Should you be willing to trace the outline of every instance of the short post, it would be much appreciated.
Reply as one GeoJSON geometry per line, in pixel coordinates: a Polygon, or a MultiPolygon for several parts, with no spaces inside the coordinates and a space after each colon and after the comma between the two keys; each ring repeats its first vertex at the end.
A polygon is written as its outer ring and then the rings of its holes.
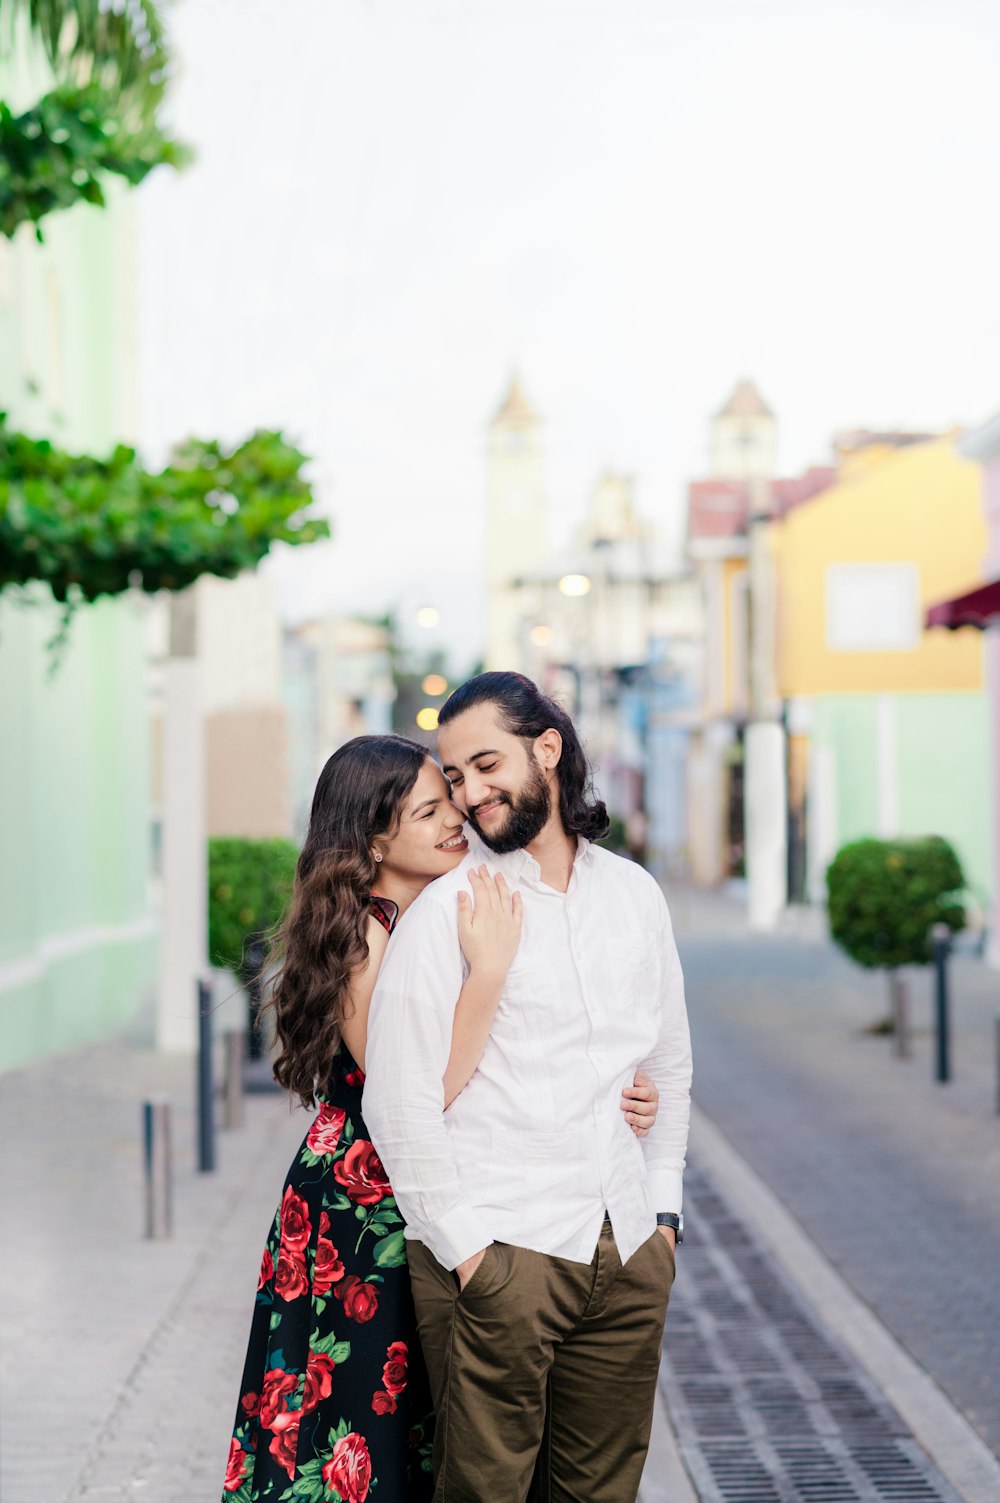
{"type": "Polygon", "coordinates": [[[996,1109],[998,1114],[1000,1114],[1000,1016],[997,1016],[995,1023],[995,1047],[996,1069],[996,1109]]]}
{"type": "Polygon", "coordinates": [[[932,926],[931,941],[935,972],[936,1061],[935,1079],[941,1084],[950,1081],[950,1026],[948,972],[948,960],[950,951],[951,931],[947,924],[937,923],[932,926]]]}
{"type": "Polygon", "coordinates": [[[245,1119],[244,1070],[246,1055],[246,1033],[242,1029],[229,1031],[225,1035],[224,1125],[226,1129],[242,1128],[245,1119]]]}
{"type": "Polygon", "coordinates": [[[207,980],[199,979],[197,983],[198,1009],[197,1105],[198,1129],[198,1167],[200,1172],[209,1172],[215,1169],[214,1115],[213,1096],[211,986],[207,980]]]}
{"type": "Polygon", "coordinates": [[[900,974],[898,970],[892,970],[890,974],[892,1005],[894,1044],[894,1051],[897,1058],[905,1059],[910,1057],[910,1049],[908,995],[908,983],[906,978],[900,974]]]}
{"type": "Polygon", "coordinates": [[[144,1178],[144,1234],[147,1239],[169,1238],[172,1233],[172,1188],[171,1111],[169,1101],[163,1097],[142,1103],[143,1162],[144,1178]]]}
{"type": "Polygon", "coordinates": [[[261,975],[265,959],[265,949],[259,937],[255,937],[247,943],[246,954],[246,973],[248,977],[247,986],[249,1010],[249,1059],[253,1061],[260,1060],[264,1053],[260,1032],[259,1016],[262,1004],[262,984],[261,975]]]}

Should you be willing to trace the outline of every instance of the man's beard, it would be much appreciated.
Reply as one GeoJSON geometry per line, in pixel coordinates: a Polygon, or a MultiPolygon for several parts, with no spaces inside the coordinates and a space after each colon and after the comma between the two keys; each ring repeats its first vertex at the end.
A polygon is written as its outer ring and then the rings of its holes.
{"type": "Polygon", "coordinates": [[[483,842],[496,854],[506,854],[524,848],[539,835],[549,818],[551,811],[551,794],[545,779],[536,763],[532,762],[529,769],[529,776],[516,801],[509,794],[503,793],[497,796],[510,810],[504,825],[488,833],[477,822],[474,811],[469,810],[468,819],[483,842]]]}

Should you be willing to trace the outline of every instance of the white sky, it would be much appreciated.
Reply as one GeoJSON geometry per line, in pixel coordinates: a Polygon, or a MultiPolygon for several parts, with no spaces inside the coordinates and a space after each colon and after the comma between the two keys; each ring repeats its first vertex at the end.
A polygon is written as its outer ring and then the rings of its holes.
{"type": "Polygon", "coordinates": [[[279,566],[289,613],[440,606],[443,638],[461,669],[480,649],[484,428],[515,364],[546,425],[554,537],[578,520],[595,475],[606,463],[637,473],[640,510],[680,536],[685,480],[705,469],[708,418],[740,375],[751,374],[780,418],[781,466],[791,471],[827,456],[831,432],[848,426],[944,426],[981,420],[1000,405],[1000,3],[989,0],[313,0],[179,0],[171,10],[179,64],[170,104],[176,130],[199,154],[185,174],[157,173],[141,191],[144,436],[154,449],[189,432],[236,438],[254,425],[280,426],[317,458],[313,473],[337,541],[279,566]]]}

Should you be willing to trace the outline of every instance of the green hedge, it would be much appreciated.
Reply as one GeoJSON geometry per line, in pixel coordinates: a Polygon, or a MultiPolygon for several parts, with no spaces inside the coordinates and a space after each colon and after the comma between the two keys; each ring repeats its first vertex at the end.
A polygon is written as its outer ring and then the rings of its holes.
{"type": "Polygon", "coordinates": [[[208,842],[208,935],[209,957],[212,963],[245,976],[246,957],[244,949],[247,938],[267,932],[281,921],[291,892],[298,852],[294,842],[278,838],[255,840],[231,837],[213,837],[208,842]]]}
{"type": "Polygon", "coordinates": [[[831,937],[861,967],[894,969],[899,966],[927,964],[931,958],[929,935],[932,925],[942,921],[954,932],[965,927],[964,874],[953,848],[940,837],[885,841],[869,838],[848,844],[841,849],[827,870],[828,907],[831,937]]]}

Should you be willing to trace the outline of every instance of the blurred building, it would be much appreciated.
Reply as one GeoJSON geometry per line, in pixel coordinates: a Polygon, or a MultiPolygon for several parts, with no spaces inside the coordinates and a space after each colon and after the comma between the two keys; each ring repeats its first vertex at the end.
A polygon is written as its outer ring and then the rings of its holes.
{"type": "MultiPolygon", "coordinates": [[[[46,645],[58,635],[61,613],[41,586],[19,600],[0,596],[0,690],[5,728],[0,751],[0,1069],[97,1038],[129,1019],[155,982],[158,930],[151,890],[151,797],[145,601],[110,599],[76,610],[65,648],[57,654],[46,645]]],[[[133,220],[127,192],[109,182],[107,209],[79,206],[47,218],[43,245],[24,224],[10,242],[0,237],[0,405],[14,427],[77,451],[101,454],[135,436],[135,270],[133,220]]],[[[2,98],[17,111],[49,86],[40,58],[24,50],[3,59],[2,98]]]]}
{"type": "Polygon", "coordinates": [[[775,536],[780,618],[779,678],[789,737],[789,810],[803,847],[799,861],[807,894],[819,902],[825,895],[825,868],[841,844],[859,836],[942,835],[955,845],[970,883],[982,900],[995,889],[990,836],[992,801],[982,640],[977,636],[948,637],[923,629],[927,606],[961,589],[977,574],[988,547],[976,466],[955,452],[953,435],[859,433],[837,439],[838,477],[834,485],[784,519],[775,536]]]}
{"type": "Polygon", "coordinates": [[[393,683],[391,635],[388,626],[333,614],[285,631],[281,685],[288,725],[289,787],[294,837],[304,839],[316,780],[327,758],[346,741],[360,734],[387,734],[392,730],[393,683]]]}
{"type": "Polygon", "coordinates": [[[505,440],[529,420],[509,396],[490,429],[489,537],[506,537],[503,572],[491,560],[489,619],[503,628],[490,630],[491,652],[503,641],[505,655],[487,661],[523,672],[572,711],[595,770],[596,782],[614,820],[613,839],[662,874],[683,869],[687,858],[687,773],[688,743],[702,643],[701,607],[694,578],[671,570],[662,554],[655,528],[635,511],[633,477],[607,469],[596,481],[583,523],[567,547],[552,552],[544,547],[545,500],[540,432],[532,427],[529,465],[538,507],[527,550],[518,546],[522,530],[509,501],[515,476],[524,480],[528,460],[519,442],[509,451],[505,440]]]}
{"type": "Polygon", "coordinates": [[[704,885],[745,874],[744,737],[751,710],[750,534],[753,517],[763,515],[778,521],[831,484],[837,474],[833,467],[814,467],[797,477],[775,478],[777,419],[752,382],[742,379],[710,423],[710,475],[688,486],[687,555],[697,575],[705,621],[704,670],[690,759],[690,855],[692,876],[704,885]]]}

